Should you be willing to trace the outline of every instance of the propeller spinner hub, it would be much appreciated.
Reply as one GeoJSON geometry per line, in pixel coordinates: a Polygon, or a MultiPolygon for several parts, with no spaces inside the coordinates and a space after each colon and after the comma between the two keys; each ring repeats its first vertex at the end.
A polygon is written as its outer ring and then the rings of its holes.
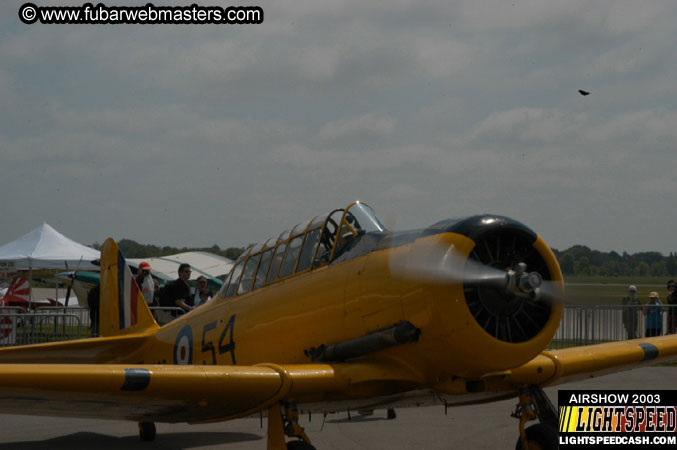
{"type": "Polygon", "coordinates": [[[541,286],[542,282],[542,278],[540,274],[536,272],[530,272],[520,277],[519,282],[519,289],[526,293],[530,293],[534,292],[541,286]]]}
{"type": "Polygon", "coordinates": [[[493,276],[482,280],[464,281],[464,291],[468,306],[475,319],[482,328],[497,339],[507,342],[524,342],[534,337],[545,325],[550,317],[551,307],[549,302],[539,301],[544,280],[549,280],[550,275],[544,259],[532,245],[533,239],[518,230],[504,228],[487,233],[476,239],[476,245],[469,259],[486,266],[501,270],[493,276]]]}
{"type": "Polygon", "coordinates": [[[506,290],[513,295],[520,297],[534,297],[538,293],[538,289],[541,285],[543,280],[541,275],[537,272],[526,272],[527,266],[526,264],[521,262],[515,265],[515,268],[507,271],[507,283],[506,290]]]}

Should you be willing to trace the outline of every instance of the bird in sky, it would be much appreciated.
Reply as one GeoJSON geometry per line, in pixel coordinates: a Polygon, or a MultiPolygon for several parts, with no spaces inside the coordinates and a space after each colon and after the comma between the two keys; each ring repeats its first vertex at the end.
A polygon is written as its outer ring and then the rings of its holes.
{"type": "Polygon", "coordinates": [[[591,93],[583,90],[578,90],[579,93],[583,96],[591,95],[589,94],[591,93]]]}

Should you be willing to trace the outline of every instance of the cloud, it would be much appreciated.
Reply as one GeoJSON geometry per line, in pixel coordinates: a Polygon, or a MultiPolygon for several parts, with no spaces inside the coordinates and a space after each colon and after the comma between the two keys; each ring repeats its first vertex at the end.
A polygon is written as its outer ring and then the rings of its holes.
{"type": "Polygon", "coordinates": [[[341,49],[336,46],[327,46],[323,47],[312,47],[298,55],[296,63],[299,73],[306,77],[311,81],[317,83],[327,82],[332,80],[337,76],[341,62],[341,49]]]}
{"type": "Polygon", "coordinates": [[[547,143],[559,142],[564,139],[574,137],[584,129],[587,118],[584,113],[574,114],[556,109],[524,107],[493,113],[488,117],[472,128],[465,140],[469,142],[486,141],[508,141],[541,145],[547,143]]]}
{"type": "Polygon", "coordinates": [[[587,137],[592,140],[604,142],[622,140],[632,138],[634,142],[657,142],[674,143],[677,139],[677,112],[665,109],[651,109],[619,114],[587,132],[587,137]]]}
{"type": "Polygon", "coordinates": [[[141,136],[155,134],[163,134],[175,129],[183,124],[192,122],[196,120],[195,115],[186,111],[175,105],[171,105],[167,107],[151,107],[145,106],[121,108],[107,107],[86,109],[69,107],[62,104],[50,106],[50,114],[55,126],[61,128],[110,134],[141,136]]]}
{"type": "Polygon", "coordinates": [[[674,4],[668,0],[639,3],[632,1],[616,1],[607,3],[601,2],[593,3],[583,0],[566,0],[543,3],[537,0],[521,0],[510,2],[498,0],[485,1],[479,4],[470,0],[461,1],[457,11],[456,23],[472,30],[511,30],[548,29],[552,32],[558,33],[564,29],[564,25],[572,25],[577,29],[582,26],[588,29],[593,29],[615,35],[644,30],[660,19],[665,13],[674,12],[674,4]]]}
{"type": "Polygon", "coordinates": [[[403,183],[397,182],[385,188],[382,194],[384,197],[397,201],[406,201],[419,200],[425,197],[426,191],[418,187],[403,183]]]}
{"type": "Polygon", "coordinates": [[[432,78],[445,78],[457,72],[467,68],[471,62],[472,50],[468,44],[451,40],[447,40],[443,37],[430,37],[415,40],[413,47],[418,62],[432,78]]]}
{"type": "MultiPolygon", "coordinates": [[[[654,171],[653,176],[643,179],[637,181],[637,185],[641,193],[650,196],[657,196],[660,198],[668,198],[677,192],[677,177],[675,177],[674,172],[668,173],[655,173],[658,171],[654,171]]],[[[673,206],[674,202],[667,202],[665,205],[669,208],[673,206]]]]}
{"type": "Polygon", "coordinates": [[[8,102],[13,96],[12,94],[14,90],[14,83],[11,76],[8,72],[4,70],[0,70],[0,98],[8,102]]]}
{"type": "Polygon", "coordinates": [[[366,138],[373,137],[387,137],[394,133],[396,126],[396,120],[388,116],[378,116],[372,113],[368,113],[354,118],[336,121],[332,121],[322,126],[318,132],[318,138],[322,140],[333,140],[348,137],[362,137],[366,138]]]}
{"type": "MultiPolygon", "coordinates": [[[[536,0],[461,2],[394,0],[387,8],[354,0],[344,2],[264,0],[265,24],[248,26],[90,26],[21,24],[16,15],[20,2],[6,2],[0,8],[3,33],[0,39],[0,159],[5,192],[17,202],[2,208],[14,220],[0,229],[0,243],[7,232],[19,235],[43,217],[58,216],[64,191],[69,199],[63,223],[87,241],[104,239],[96,234],[103,229],[162,244],[206,244],[232,245],[251,242],[357,197],[400,218],[399,225],[426,225],[439,218],[491,210],[518,218],[567,244],[580,243],[580,222],[590,228],[591,246],[656,248],[673,239],[666,230],[652,229],[651,236],[624,235],[620,241],[603,230],[626,220],[619,211],[662,211],[675,189],[671,174],[677,171],[673,150],[677,131],[673,47],[677,6],[669,0],[648,2],[563,0],[545,3],[536,0]],[[187,217],[200,203],[209,204],[199,225],[187,217]],[[584,99],[576,93],[579,88],[593,93],[584,99]],[[89,205],[85,221],[78,205],[89,205]],[[152,227],[138,227],[139,215],[152,227]]],[[[677,219],[671,209],[662,219],[670,223],[677,219]]]]}

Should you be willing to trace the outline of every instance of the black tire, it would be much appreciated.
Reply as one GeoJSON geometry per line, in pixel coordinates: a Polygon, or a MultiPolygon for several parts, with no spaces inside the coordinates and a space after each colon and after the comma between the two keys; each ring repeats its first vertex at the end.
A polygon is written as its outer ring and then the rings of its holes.
{"type": "MultiPolygon", "coordinates": [[[[558,431],[553,427],[544,423],[540,423],[529,427],[525,431],[530,450],[534,447],[541,450],[558,450],[558,431]]],[[[522,441],[520,436],[517,441],[515,449],[518,450],[522,450],[522,441]]]]}
{"type": "Polygon", "coordinates": [[[291,441],[287,443],[287,450],[316,450],[316,448],[302,440],[294,440],[296,441],[291,441]]]}
{"type": "Polygon", "coordinates": [[[388,408],[387,411],[387,418],[388,420],[392,420],[396,418],[397,417],[396,412],[394,408],[388,408]]]}
{"type": "Polygon", "coordinates": [[[139,434],[142,441],[153,441],[156,436],[156,425],[152,422],[141,422],[138,424],[139,428],[139,434]]]}

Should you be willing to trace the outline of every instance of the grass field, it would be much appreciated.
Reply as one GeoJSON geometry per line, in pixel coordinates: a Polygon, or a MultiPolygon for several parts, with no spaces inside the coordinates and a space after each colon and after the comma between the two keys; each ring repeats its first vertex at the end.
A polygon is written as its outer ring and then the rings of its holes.
{"type": "Polygon", "coordinates": [[[627,295],[627,288],[631,283],[637,287],[637,295],[642,303],[647,303],[650,291],[657,291],[664,302],[667,296],[667,291],[666,287],[667,279],[660,277],[565,277],[565,290],[566,302],[569,304],[592,305],[602,305],[621,304],[621,299],[627,295]]]}

